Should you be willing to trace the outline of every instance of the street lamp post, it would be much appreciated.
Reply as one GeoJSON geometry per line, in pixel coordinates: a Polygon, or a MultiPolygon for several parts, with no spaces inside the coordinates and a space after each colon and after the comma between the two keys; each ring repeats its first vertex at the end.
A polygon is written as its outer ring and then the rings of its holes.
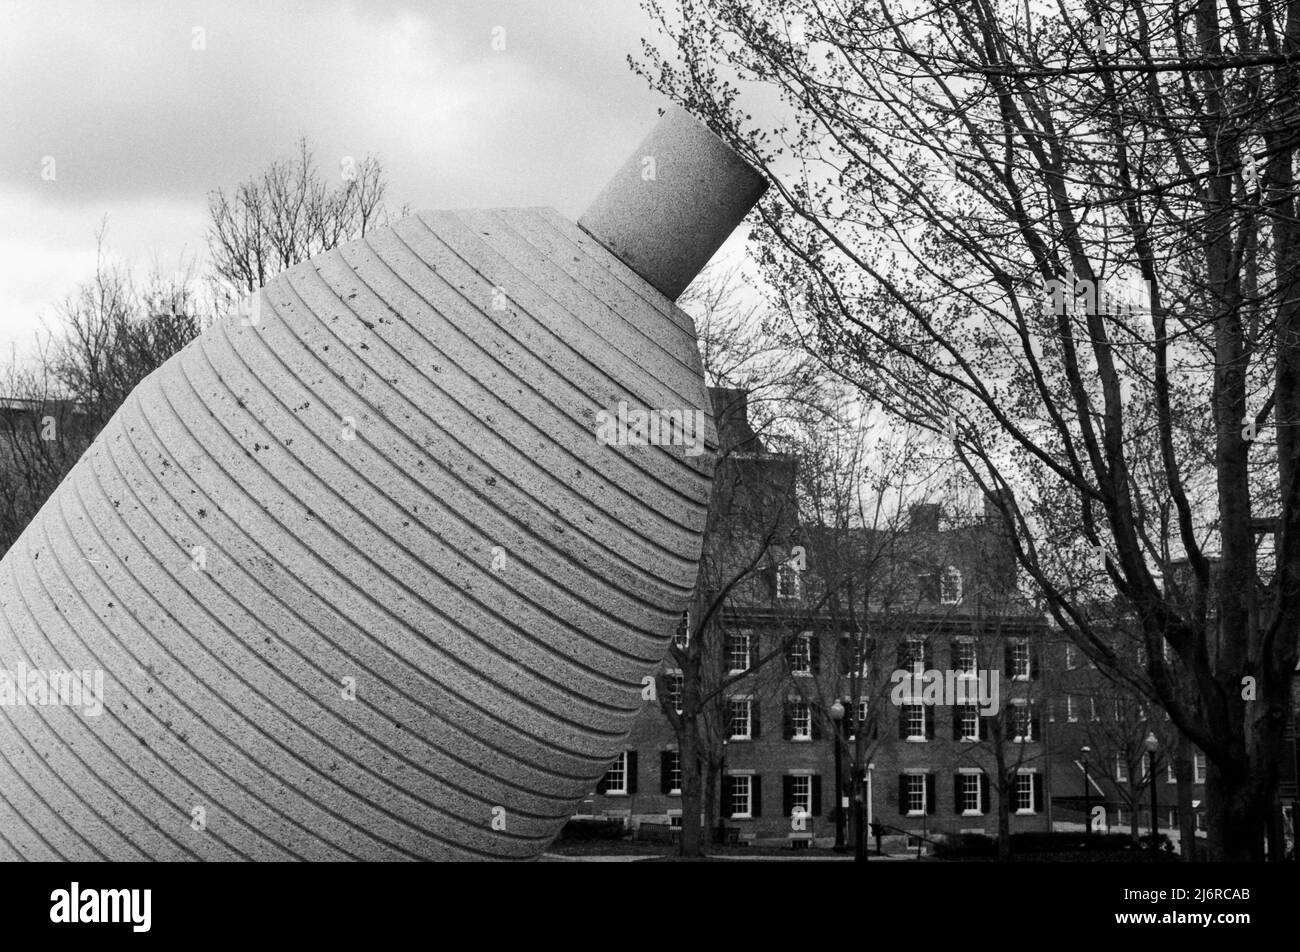
{"type": "Polygon", "coordinates": [[[1152,852],[1153,856],[1159,856],[1158,826],[1157,759],[1158,741],[1153,731],[1149,733],[1144,743],[1149,756],[1149,778],[1151,789],[1151,822],[1152,852]]]}
{"type": "Polygon", "coordinates": [[[1085,835],[1090,835],[1091,831],[1091,810],[1090,787],[1088,767],[1088,759],[1090,752],[1090,747],[1085,745],[1081,748],[1083,773],[1084,777],[1084,800],[1085,810],[1084,815],[1085,835]]]}
{"type": "Polygon", "coordinates": [[[856,862],[866,862],[863,798],[864,792],[864,770],[860,764],[854,764],[852,772],[853,806],[854,814],[854,857],[856,862]]]}
{"type": "Polygon", "coordinates": [[[842,773],[842,749],[843,741],[842,726],[845,713],[845,706],[837,699],[831,707],[829,711],[834,731],[835,803],[835,844],[833,848],[835,852],[844,853],[847,848],[845,841],[844,792],[842,773]]]}

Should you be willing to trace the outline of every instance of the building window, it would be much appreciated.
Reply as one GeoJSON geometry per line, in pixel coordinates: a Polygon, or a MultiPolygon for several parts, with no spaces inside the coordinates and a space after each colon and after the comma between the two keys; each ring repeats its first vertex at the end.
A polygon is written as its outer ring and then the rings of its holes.
{"type": "Polygon", "coordinates": [[[619,754],[606,773],[602,786],[601,792],[607,795],[624,795],[628,794],[627,781],[628,774],[627,767],[627,752],[625,751],[619,754]]]}
{"type": "Polygon", "coordinates": [[[791,802],[791,816],[798,816],[802,811],[802,816],[809,818],[812,814],[812,777],[807,775],[790,776],[791,802]]]}
{"type": "Polygon", "coordinates": [[[923,815],[927,812],[926,791],[927,786],[925,774],[906,774],[905,778],[906,784],[906,803],[908,816],[923,815]]]}
{"type": "Polygon", "coordinates": [[[751,634],[747,631],[730,632],[727,637],[727,654],[730,673],[734,674],[748,670],[750,666],[751,656],[751,634]]]}
{"type": "Polygon", "coordinates": [[[1205,782],[1206,762],[1205,755],[1198,751],[1194,753],[1193,763],[1194,769],[1193,782],[1197,784],[1202,784],[1205,782]]]}
{"type": "Polygon", "coordinates": [[[1064,658],[1065,668],[1072,671],[1076,666],[1076,657],[1074,644],[1066,644],[1064,650],[1065,654],[1064,658]]]}
{"type": "Polygon", "coordinates": [[[1099,714],[1095,696],[1089,696],[1089,720],[1096,722],[1101,720],[1099,714]]]}
{"type": "Polygon", "coordinates": [[[782,563],[777,569],[777,598],[783,600],[799,599],[802,595],[802,573],[793,565],[789,563],[782,563]]]}
{"type": "Polygon", "coordinates": [[[729,739],[742,739],[746,740],[751,738],[751,729],[752,699],[748,697],[734,697],[730,699],[729,739]]]}
{"type": "Polygon", "coordinates": [[[1198,812],[1195,813],[1194,823],[1195,821],[1195,830],[1198,832],[1203,832],[1205,828],[1205,816],[1204,812],[1198,812]]]}
{"type": "Polygon", "coordinates": [[[1011,644],[1011,674],[1013,679],[1028,680],[1031,675],[1030,647],[1027,641],[1016,641],[1011,644]]]}
{"type": "Polygon", "coordinates": [[[917,674],[923,673],[925,666],[925,644],[923,638],[906,638],[900,645],[900,667],[917,674]]]}
{"type": "Polygon", "coordinates": [[[902,713],[906,720],[906,726],[907,740],[926,740],[926,722],[924,705],[918,704],[903,705],[902,713]]]}
{"type": "Polygon", "coordinates": [[[954,605],[960,602],[963,594],[962,581],[962,576],[959,570],[950,566],[943,572],[940,582],[940,600],[942,604],[954,605]]]}
{"type": "Polygon", "coordinates": [[[669,699],[676,713],[681,714],[683,710],[684,676],[680,671],[673,670],[665,673],[665,681],[668,689],[669,699]]]}
{"type": "Polygon", "coordinates": [[[868,722],[868,699],[864,698],[860,698],[857,707],[857,719],[855,723],[857,730],[864,730],[868,722]]]}
{"type": "Polygon", "coordinates": [[[682,827],[682,816],[680,811],[668,813],[668,824],[670,828],[679,829],[682,827]]]}
{"type": "Polygon", "coordinates": [[[1178,828],[1178,812],[1177,808],[1170,808],[1168,815],[1168,827],[1172,830],[1178,828]]]}
{"type": "Polygon", "coordinates": [[[752,814],[752,776],[733,776],[729,778],[730,796],[730,818],[750,818],[752,814]]]}
{"type": "Polygon", "coordinates": [[[690,638],[690,627],[691,617],[689,609],[683,613],[677,627],[673,642],[676,647],[682,650],[688,649],[690,638]]]}
{"type": "Polygon", "coordinates": [[[954,669],[963,677],[977,677],[977,656],[976,645],[973,640],[958,640],[953,643],[953,655],[954,669]]]}
{"type": "Polygon", "coordinates": [[[1117,782],[1128,782],[1129,777],[1128,772],[1128,766],[1124,758],[1123,754],[1116,754],[1115,761],[1115,778],[1117,782]]]}
{"type": "Polygon", "coordinates": [[[961,812],[965,815],[982,814],[983,810],[981,791],[981,776],[975,772],[963,772],[958,775],[960,786],[961,801],[961,812]]]}
{"type": "Polygon", "coordinates": [[[1017,775],[1015,791],[1015,805],[1017,813],[1035,813],[1034,774],[1023,772],[1017,775]]]}
{"type": "Polygon", "coordinates": [[[812,740],[812,716],[810,703],[804,701],[790,701],[791,740],[812,740]]]}
{"type": "Polygon", "coordinates": [[[1013,702],[1009,712],[1010,721],[1009,726],[1009,739],[1016,742],[1031,742],[1035,739],[1035,735],[1031,705],[1024,702],[1013,702]]]}
{"type": "Polygon", "coordinates": [[[798,635],[790,642],[787,653],[789,666],[792,673],[802,675],[812,675],[813,634],[806,632],[798,635]]]}
{"type": "Polygon", "coordinates": [[[1176,783],[1176,779],[1174,765],[1172,758],[1166,766],[1167,783],[1176,783]]]}
{"type": "Polygon", "coordinates": [[[1076,699],[1074,695],[1067,695],[1066,700],[1067,722],[1077,722],[1078,719],[1076,705],[1076,699]]]}
{"type": "Polygon", "coordinates": [[[666,763],[668,775],[667,786],[669,795],[680,795],[682,788],[682,780],[681,759],[679,750],[667,752],[666,763]]]}
{"type": "Polygon", "coordinates": [[[972,704],[968,704],[960,706],[959,735],[958,740],[980,741],[980,718],[978,705],[972,704]]]}

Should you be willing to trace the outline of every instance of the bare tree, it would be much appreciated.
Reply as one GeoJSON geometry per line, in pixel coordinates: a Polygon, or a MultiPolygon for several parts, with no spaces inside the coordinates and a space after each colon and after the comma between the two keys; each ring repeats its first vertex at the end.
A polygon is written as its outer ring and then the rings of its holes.
{"type": "Polygon", "coordinates": [[[259,289],[281,271],[348,240],[364,236],[372,228],[389,220],[386,204],[387,181],[380,160],[373,156],[341,159],[339,182],[332,189],[319,171],[306,138],[302,138],[293,158],[277,160],[227,193],[222,187],[211,191],[208,197],[209,226],[207,239],[214,273],[235,296],[259,289]]]}
{"type": "Polygon", "coordinates": [[[642,0],[665,36],[665,52],[648,43],[638,68],[655,86],[697,113],[774,182],[760,207],[757,256],[791,325],[823,363],[907,419],[949,436],[955,457],[1002,508],[1021,565],[1040,590],[1056,623],[1090,659],[1169,712],[1180,732],[1206,753],[1210,855],[1223,859],[1258,859],[1274,826],[1279,759],[1300,630],[1300,281],[1295,180],[1298,7],[1213,0],[1136,0],[1116,6],[1078,0],[1034,8],[1017,2],[849,4],[811,1],[642,0]],[[1143,669],[1118,657],[1088,613],[1104,589],[1122,600],[1148,648],[1143,669]],[[753,87],[778,95],[789,119],[776,129],[755,129],[746,108],[753,87]],[[1166,639],[1187,672],[1188,694],[1181,694],[1160,649],[1166,639]],[[1085,588],[1068,571],[1085,548],[1099,553],[1085,588]],[[1179,594],[1158,582],[1180,560],[1190,567],[1179,594]],[[1272,538],[1272,557],[1260,560],[1260,535],[1272,538]],[[994,493],[1014,484],[1020,505],[994,493]]]}

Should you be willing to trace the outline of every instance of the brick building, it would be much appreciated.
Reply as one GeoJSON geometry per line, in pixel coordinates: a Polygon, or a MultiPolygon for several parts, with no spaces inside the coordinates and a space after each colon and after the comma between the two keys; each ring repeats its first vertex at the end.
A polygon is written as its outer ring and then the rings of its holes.
{"type": "MultiPolygon", "coordinates": [[[[844,793],[855,763],[862,767],[864,809],[893,835],[997,831],[999,805],[1005,804],[1011,831],[1047,829],[1050,822],[1048,732],[1041,660],[1046,631],[1041,617],[1016,594],[1014,565],[994,509],[965,524],[949,523],[938,504],[918,504],[885,530],[782,525],[744,580],[730,589],[705,629],[685,619],[677,643],[707,638],[710,685],[720,686],[702,722],[713,782],[705,796],[732,838],[748,841],[832,840],[835,834],[835,736],[842,736],[844,793]],[[982,674],[987,685],[996,675],[997,705],[954,704],[953,688],[977,684],[982,674]],[[827,565],[851,563],[852,585],[829,586],[827,565]],[[954,675],[899,683],[897,672],[953,671],[954,675]],[[831,717],[836,701],[849,713],[839,723],[831,717]],[[807,566],[800,568],[791,553],[802,553],[807,566]]],[[[648,699],[633,727],[624,750],[578,814],[623,819],[632,827],[681,823],[681,767],[676,733],[658,699],[648,699]]],[[[770,453],[750,425],[743,392],[712,392],[723,454],[715,480],[728,513],[745,511],[730,498],[740,490],[766,507],[794,513],[791,459],[770,453]]],[[[761,532],[715,523],[705,562],[745,561],[715,544],[722,537],[735,550],[761,532]]],[[[671,651],[665,666],[669,703],[680,710],[682,679],[671,651]]],[[[718,586],[705,568],[700,589],[718,586]]]]}

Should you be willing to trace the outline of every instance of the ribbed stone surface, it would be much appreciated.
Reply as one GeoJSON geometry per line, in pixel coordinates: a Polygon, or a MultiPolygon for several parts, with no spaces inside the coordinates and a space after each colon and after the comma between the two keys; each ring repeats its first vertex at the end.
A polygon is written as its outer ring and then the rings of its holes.
{"type": "Polygon", "coordinates": [[[0,856],[11,859],[358,859],[536,857],[616,755],[695,579],[715,442],[691,320],[585,233],[550,209],[422,213],[286,272],[262,291],[254,323],[227,317],[141,384],[0,564],[0,668],[103,670],[106,711],[97,718],[70,707],[0,706],[0,856]],[[600,445],[594,415],[623,401],[633,407],[704,409],[709,451],[691,459],[678,447],[600,445]]]}

